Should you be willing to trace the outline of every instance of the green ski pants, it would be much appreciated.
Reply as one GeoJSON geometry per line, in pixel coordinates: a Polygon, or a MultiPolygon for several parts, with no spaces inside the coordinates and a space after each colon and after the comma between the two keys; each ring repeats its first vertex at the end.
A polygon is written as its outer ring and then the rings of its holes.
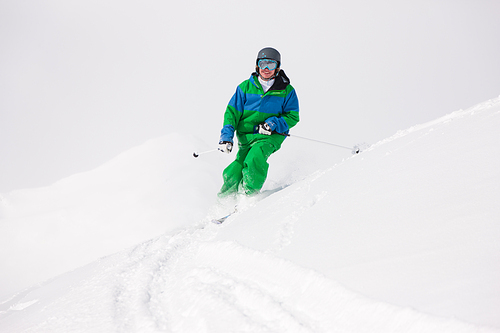
{"type": "Polygon", "coordinates": [[[278,147],[270,140],[263,138],[244,145],[240,144],[236,158],[223,172],[223,177],[224,183],[219,193],[219,197],[224,197],[242,191],[248,195],[258,194],[263,185],[267,177],[269,165],[267,161],[271,154],[278,150],[280,145],[278,147]]]}

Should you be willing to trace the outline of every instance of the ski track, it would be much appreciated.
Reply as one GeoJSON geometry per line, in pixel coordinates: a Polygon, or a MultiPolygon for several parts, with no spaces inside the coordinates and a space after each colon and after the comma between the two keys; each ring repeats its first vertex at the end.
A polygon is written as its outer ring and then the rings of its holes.
{"type": "MultiPolygon", "coordinates": [[[[217,242],[211,241],[220,227],[208,223],[180,231],[172,236],[164,236],[138,246],[128,253],[128,265],[121,266],[114,289],[114,326],[118,332],[349,332],[489,332],[489,330],[450,319],[437,318],[413,311],[370,300],[349,291],[322,275],[266,253],[247,248],[230,241],[217,242]]],[[[306,207],[315,202],[298,207],[297,214],[306,207]]]]}
{"type": "Polygon", "coordinates": [[[248,248],[231,241],[213,241],[219,230],[233,223],[237,223],[240,215],[260,209],[257,205],[265,202],[265,197],[243,205],[239,211],[222,225],[211,224],[211,215],[199,224],[139,245],[128,253],[128,264],[120,268],[114,291],[114,326],[121,332],[354,332],[499,332],[449,319],[434,317],[410,309],[398,307],[368,299],[349,291],[337,283],[312,270],[304,268],[272,255],[291,242],[294,231],[294,224],[300,216],[324,197],[326,192],[311,197],[310,190],[311,184],[329,170],[311,175],[297,186],[288,189],[286,194],[282,193],[281,200],[290,204],[290,199],[296,198],[288,216],[280,219],[277,239],[271,248],[264,252],[248,248]]]}
{"type": "Polygon", "coordinates": [[[164,331],[159,329],[161,320],[164,316],[163,311],[155,310],[153,296],[157,289],[158,275],[170,273],[163,268],[174,264],[180,256],[200,234],[203,227],[195,226],[178,232],[171,236],[167,235],[139,245],[130,252],[127,265],[121,268],[117,276],[117,282],[114,288],[114,324],[120,332],[153,331],[164,331]]]}
{"type": "MultiPolygon", "coordinates": [[[[272,254],[291,241],[295,221],[301,214],[321,200],[325,193],[311,197],[308,189],[319,174],[310,178],[283,196],[285,200],[299,193],[295,208],[279,227],[280,239],[272,251],[260,251],[243,246],[233,241],[214,241],[215,236],[227,225],[210,224],[210,217],[196,225],[145,242],[131,249],[103,259],[90,269],[85,269],[87,277],[74,284],[43,311],[55,309],[54,316],[50,316],[42,322],[8,332],[172,332],[371,332],[454,332],[499,332],[450,319],[434,317],[406,308],[402,308],[369,299],[348,290],[339,284],[314,271],[277,257],[272,254]],[[100,303],[96,304],[95,294],[100,295],[100,303]]],[[[240,216],[261,209],[260,205],[249,205],[229,221],[238,225],[240,216]]],[[[29,301],[29,297],[21,299],[11,310],[18,310],[29,301]]],[[[28,308],[38,306],[37,302],[28,308]]]]}

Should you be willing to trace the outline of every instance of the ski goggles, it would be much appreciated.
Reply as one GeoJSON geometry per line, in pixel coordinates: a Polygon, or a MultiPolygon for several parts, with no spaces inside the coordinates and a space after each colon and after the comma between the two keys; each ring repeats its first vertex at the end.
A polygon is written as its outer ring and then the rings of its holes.
{"type": "Polygon", "coordinates": [[[258,62],[258,64],[259,68],[263,69],[267,69],[266,68],[271,71],[276,69],[277,67],[277,61],[273,60],[265,59],[260,59],[258,62]]]}

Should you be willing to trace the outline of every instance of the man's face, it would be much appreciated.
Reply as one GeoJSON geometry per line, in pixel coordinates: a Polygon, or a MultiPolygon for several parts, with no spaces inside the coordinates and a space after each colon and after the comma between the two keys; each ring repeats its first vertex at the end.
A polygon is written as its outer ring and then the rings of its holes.
{"type": "Polygon", "coordinates": [[[277,61],[270,59],[260,59],[258,62],[259,71],[259,75],[265,80],[269,79],[274,76],[278,66],[277,61]]]}
{"type": "Polygon", "coordinates": [[[260,73],[259,73],[262,78],[267,79],[271,78],[275,73],[276,69],[272,70],[272,71],[267,68],[263,69],[258,68],[260,73]]]}

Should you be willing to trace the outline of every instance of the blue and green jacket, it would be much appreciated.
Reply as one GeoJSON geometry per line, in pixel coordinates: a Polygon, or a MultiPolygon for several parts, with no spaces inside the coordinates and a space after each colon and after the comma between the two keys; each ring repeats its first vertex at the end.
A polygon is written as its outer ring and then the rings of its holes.
{"type": "MultiPolygon", "coordinates": [[[[221,131],[220,141],[233,142],[235,132],[240,144],[247,144],[264,135],[256,133],[256,127],[265,121],[274,132],[285,134],[294,126],[299,122],[299,102],[294,88],[290,85],[290,81],[282,69],[278,74],[271,88],[265,93],[258,79],[257,73],[252,73],[251,77],[243,82],[238,86],[225,111],[223,127],[221,131]]],[[[285,137],[274,133],[271,137],[275,137],[281,143],[285,137]]]]}

